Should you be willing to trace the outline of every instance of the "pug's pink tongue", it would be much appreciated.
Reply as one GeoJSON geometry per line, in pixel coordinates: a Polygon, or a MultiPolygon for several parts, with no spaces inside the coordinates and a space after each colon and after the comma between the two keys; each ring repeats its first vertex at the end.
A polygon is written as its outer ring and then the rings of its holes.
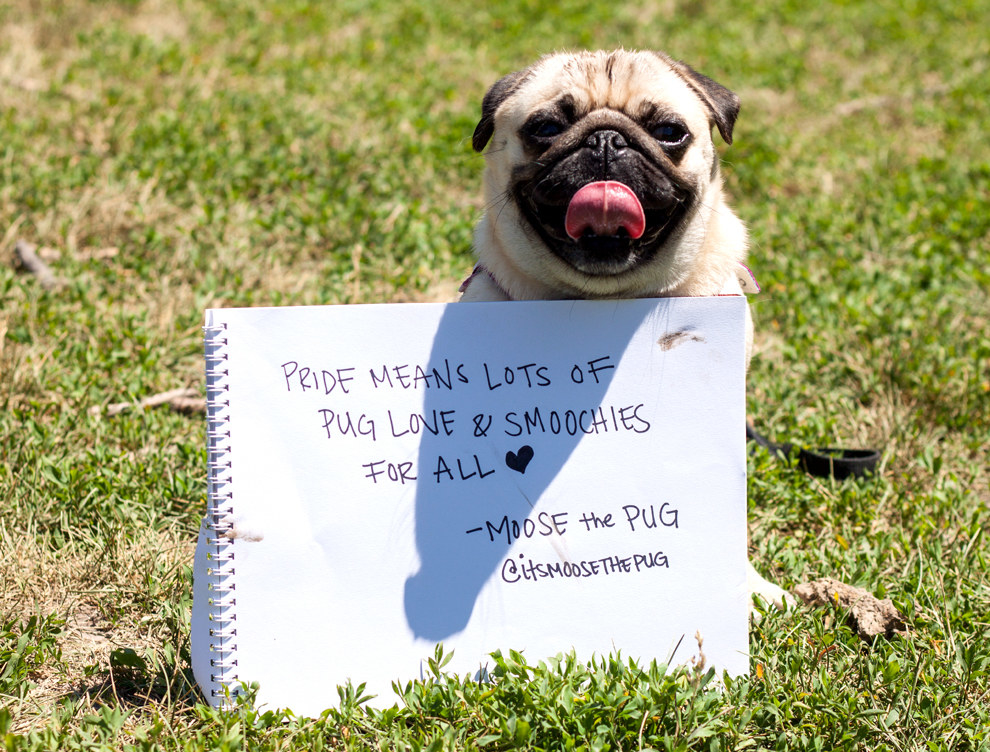
{"type": "Polygon", "coordinates": [[[617,181],[600,181],[585,185],[573,196],[568,206],[565,219],[565,230],[572,239],[577,240],[590,230],[594,234],[600,236],[613,236],[619,234],[619,229],[624,229],[632,240],[641,237],[645,230],[645,215],[639,199],[629,187],[617,181]]]}

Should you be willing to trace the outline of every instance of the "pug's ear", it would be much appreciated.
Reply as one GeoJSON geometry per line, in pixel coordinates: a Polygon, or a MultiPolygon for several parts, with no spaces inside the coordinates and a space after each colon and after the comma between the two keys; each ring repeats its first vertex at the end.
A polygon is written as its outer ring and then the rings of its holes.
{"type": "Polygon", "coordinates": [[[740,108],[740,99],[734,92],[695,70],[683,62],[674,60],[661,53],[657,53],[699,96],[709,109],[711,123],[715,125],[726,144],[732,144],[732,133],[740,108]]]}
{"type": "Polygon", "coordinates": [[[490,87],[483,99],[481,118],[477,125],[472,138],[472,146],[476,152],[482,152],[493,135],[494,131],[494,117],[498,107],[518,89],[521,84],[529,75],[531,69],[526,69],[506,75],[490,87]]]}

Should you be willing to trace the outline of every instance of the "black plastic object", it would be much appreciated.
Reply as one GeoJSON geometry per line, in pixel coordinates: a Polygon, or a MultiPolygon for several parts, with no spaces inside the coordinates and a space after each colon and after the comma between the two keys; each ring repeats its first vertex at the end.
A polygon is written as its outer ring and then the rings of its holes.
{"type": "MultiPolygon", "coordinates": [[[[840,480],[850,477],[861,477],[874,473],[881,457],[880,450],[870,449],[821,448],[812,450],[800,449],[798,455],[800,465],[808,473],[817,477],[830,477],[840,480]]],[[[785,458],[790,457],[794,445],[787,442],[779,443],[771,441],[757,432],[751,424],[747,423],[746,430],[747,439],[785,458]]]]}

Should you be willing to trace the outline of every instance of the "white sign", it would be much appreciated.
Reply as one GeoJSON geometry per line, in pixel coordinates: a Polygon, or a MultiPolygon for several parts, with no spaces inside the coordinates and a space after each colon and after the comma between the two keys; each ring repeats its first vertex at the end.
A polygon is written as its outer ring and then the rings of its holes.
{"type": "Polygon", "coordinates": [[[210,434],[211,508],[196,551],[193,632],[193,666],[202,688],[217,702],[225,685],[260,682],[259,702],[314,715],[337,701],[336,684],[366,682],[378,706],[394,703],[391,682],[418,678],[438,641],[455,654],[448,671],[474,676],[488,664],[491,651],[515,649],[534,662],[573,648],[583,660],[617,651],[641,661],[685,662],[697,653],[696,632],[702,633],[707,663],[735,675],[747,672],[746,512],[743,297],[594,302],[576,301],[213,310],[207,312],[210,434]]]}

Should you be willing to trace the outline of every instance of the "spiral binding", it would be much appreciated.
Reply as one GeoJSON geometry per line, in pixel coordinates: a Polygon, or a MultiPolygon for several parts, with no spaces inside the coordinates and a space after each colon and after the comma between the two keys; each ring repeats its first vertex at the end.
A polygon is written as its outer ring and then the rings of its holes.
{"type": "Polygon", "coordinates": [[[209,528],[207,543],[209,605],[211,666],[210,680],[218,685],[211,690],[212,697],[237,697],[236,588],[234,580],[236,547],[231,534],[232,493],[230,489],[232,470],[229,454],[230,447],[229,414],[226,324],[204,327],[208,453],[207,522],[209,528]]]}

